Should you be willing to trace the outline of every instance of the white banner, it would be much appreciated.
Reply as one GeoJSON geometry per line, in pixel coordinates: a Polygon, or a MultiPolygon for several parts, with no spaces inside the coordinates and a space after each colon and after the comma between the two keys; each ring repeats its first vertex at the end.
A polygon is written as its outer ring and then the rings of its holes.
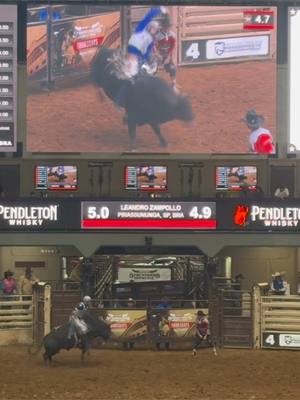
{"type": "Polygon", "coordinates": [[[118,281],[123,282],[128,282],[132,281],[136,282],[155,281],[164,281],[171,280],[171,269],[165,268],[124,268],[120,267],[118,271],[118,281]]]}
{"type": "Polygon", "coordinates": [[[300,334],[280,334],[279,337],[279,346],[282,347],[300,347],[300,334]]]}
{"type": "Polygon", "coordinates": [[[234,38],[226,38],[210,40],[207,41],[206,46],[207,59],[210,60],[218,59],[235,58],[251,56],[267,56],[269,53],[269,35],[262,35],[260,36],[250,36],[234,38]]]}

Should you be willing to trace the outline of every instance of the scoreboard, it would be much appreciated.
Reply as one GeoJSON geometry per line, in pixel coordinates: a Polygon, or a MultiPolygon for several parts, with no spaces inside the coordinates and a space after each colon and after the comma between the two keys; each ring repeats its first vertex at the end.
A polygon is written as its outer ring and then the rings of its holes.
{"type": "Polygon", "coordinates": [[[5,152],[16,151],[17,142],[16,137],[17,105],[17,5],[0,5],[0,152],[5,152]]]}
{"type": "Polygon", "coordinates": [[[213,202],[178,202],[174,201],[170,202],[114,201],[94,201],[90,202],[81,202],[81,229],[155,229],[159,230],[163,229],[170,230],[215,230],[217,225],[216,222],[216,204],[213,202]]]}

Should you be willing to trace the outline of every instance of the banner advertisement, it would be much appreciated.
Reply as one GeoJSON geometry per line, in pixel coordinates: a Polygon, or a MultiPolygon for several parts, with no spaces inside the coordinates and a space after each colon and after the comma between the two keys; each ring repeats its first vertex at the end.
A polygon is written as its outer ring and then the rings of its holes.
{"type": "Polygon", "coordinates": [[[193,338],[196,333],[195,323],[198,311],[200,310],[204,312],[204,314],[208,315],[208,309],[196,309],[193,308],[189,309],[181,309],[159,310],[153,310],[151,318],[151,325],[153,330],[158,336],[166,338],[168,337],[173,338],[186,339],[193,338]]]}
{"type": "Polygon", "coordinates": [[[145,310],[113,309],[108,310],[103,310],[103,317],[110,326],[112,334],[111,338],[116,340],[135,340],[147,334],[147,311],[145,310]]]}
{"type": "Polygon", "coordinates": [[[129,282],[133,281],[134,282],[159,281],[164,281],[171,280],[171,269],[167,268],[124,268],[122,267],[118,269],[118,280],[120,283],[129,282]]]}
{"type": "Polygon", "coordinates": [[[229,230],[242,231],[246,232],[251,231],[284,232],[300,232],[300,203],[295,201],[276,202],[272,201],[269,202],[265,201],[230,201],[223,200],[220,204],[218,218],[218,229],[222,231],[229,230]]]}
{"type": "Polygon", "coordinates": [[[60,231],[69,230],[80,230],[79,219],[74,218],[74,215],[79,215],[80,211],[80,203],[72,201],[50,200],[36,200],[25,201],[27,200],[13,202],[5,201],[0,201],[0,231],[29,231],[33,232],[38,231],[47,231],[56,230],[60,231]]]}
{"type": "Polygon", "coordinates": [[[230,58],[236,58],[254,56],[267,56],[269,53],[269,35],[263,35],[261,36],[246,36],[238,38],[224,38],[220,39],[208,40],[206,44],[207,58],[209,60],[221,59],[230,58]]]}

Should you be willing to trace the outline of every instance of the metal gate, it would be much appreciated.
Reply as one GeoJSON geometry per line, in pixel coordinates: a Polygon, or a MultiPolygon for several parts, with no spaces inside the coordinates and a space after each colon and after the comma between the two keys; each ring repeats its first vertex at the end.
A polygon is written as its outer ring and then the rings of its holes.
{"type": "Polygon", "coordinates": [[[217,342],[220,347],[229,348],[253,348],[253,297],[251,291],[229,290],[221,290],[215,303],[213,319],[213,333],[217,342]]]}
{"type": "Polygon", "coordinates": [[[300,297],[295,295],[287,296],[280,296],[262,296],[260,304],[261,308],[261,348],[277,348],[285,349],[289,348],[296,349],[300,349],[300,297]]]}
{"type": "Polygon", "coordinates": [[[68,322],[69,317],[76,304],[78,304],[81,300],[81,294],[80,290],[52,290],[51,303],[51,328],[59,326],[68,322]]]}
{"type": "Polygon", "coordinates": [[[40,344],[43,338],[50,330],[50,321],[51,299],[51,289],[50,285],[37,286],[34,291],[33,296],[33,322],[34,320],[33,329],[33,340],[34,344],[40,344]]]}

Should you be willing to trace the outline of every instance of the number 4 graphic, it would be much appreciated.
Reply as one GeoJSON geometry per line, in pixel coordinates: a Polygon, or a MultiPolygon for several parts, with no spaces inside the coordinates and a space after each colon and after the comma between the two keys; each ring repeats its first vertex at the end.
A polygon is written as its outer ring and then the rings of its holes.
{"type": "Polygon", "coordinates": [[[199,48],[199,44],[196,42],[195,42],[191,44],[186,51],[186,56],[189,57],[193,58],[195,60],[199,58],[200,54],[199,48]]]}
{"type": "Polygon", "coordinates": [[[272,334],[271,334],[265,339],[265,343],[269,344],[269,345],[273,346],[275,343],[274,335],[272,334]]]}

